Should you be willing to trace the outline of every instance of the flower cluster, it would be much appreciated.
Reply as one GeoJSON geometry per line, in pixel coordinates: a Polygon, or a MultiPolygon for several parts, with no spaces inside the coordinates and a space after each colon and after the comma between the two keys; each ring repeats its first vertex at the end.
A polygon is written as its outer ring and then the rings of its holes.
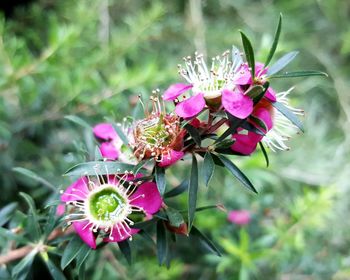
{"type": "MultiPolygon", "coordinates": [[[[183,64],[178,64],[178,72],[183,80],[171,85],[162,93],[158,90],[153,91],[145,104],[139,99],[144,111],[144,118],[120,124],[105,123],[97,124],[93,129],[103,160],[99,159],[78,167],[82,172],[81,177],[63,192],[60,200],[68,205],[66,217],[67,222],[72,225],[82,240],[92,248],[96,248],[96,238],[101,238],[102,242],[122,242],[140,231],[138,223],[157,223],[157,238],[165,235],[158,232],[168,229],[172,234],[197,235],[202,236],[197,229],[191,231],[196,210],[197,193],[199,181],[197,157],[203,157],[204,182],[208,185],[214,170],[214,165],[225,166],[247,189],[257,192],[251,182],[226,155],[244,156],[251,155],[260,146],[267,160],[265,145],[273,151],[290,149],[286,143],[293,133],[302,127],[297,115],[303,115],[303,110],[293,108],[288,97],[292,89],[278,91],[270,85],[274,79],[312,75],[325,75],[316,71],[306,71],[279,73],[295,55],[291,52],[271,66],[268,66],[277,45],[276,41],[271,49],[269,57],[265,63],[254,61],[254,55],[249,41],[243,33],[242,40],[245,54],[234,47],[215,57],[207,64],[203,55],[196,53],[193,58],[189,56],[183,59],[183,64]],[[188,155],[192,155],[192,165],[188,180],[182,185],[164,195],[166,187],[165,169],[179,162],[188,155]],[[188,214],[185,218],[181,212],[168,206],[166,198],[173,197],[180,194],[188,188],[188,214]]],[[[228,220],[241,226],[250,222],[250,216],[248,211],[231,211],[228,220]]],[[[167,240],[159,240],[163,244],[167,240]]]]}

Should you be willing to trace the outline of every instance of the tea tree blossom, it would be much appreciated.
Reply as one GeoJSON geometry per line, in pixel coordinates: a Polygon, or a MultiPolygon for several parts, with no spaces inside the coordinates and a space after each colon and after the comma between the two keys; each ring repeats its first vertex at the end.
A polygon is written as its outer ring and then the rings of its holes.
{"type": "Polygon", "coordinates": [[[245,118],[251,113],[253,106],[253,101],[240,90],[237,90],[234,82],[236,73],[243,65],[241,55],[237,49],[233,47],[232,54],[232,60],[230,59],[231,51],[225,51],[222,55],[212,58],[212,63],[210,69],[206,64],[202,55],[196,53],[194,59],[190,57],[184,58],[184,66],[179,65],[179,74],[190,84],[176,84],[169,87],[164,93],[163,98],[166,101],[174,100],[177,104],[174,112],[181,117],[186,118],[192,118],[199,114],[206,106],[212,110],[220,109],[221,105],[221,97],[223,107],[233,115],[239,118],[245,118]],[[192,91],[192,96],[182,101],[180,96],[190,88],[192,91]]]}
{"type": "Polygon", "coordinates": [[[146,117],[143,119],[136,122],[134,128],[133,133],[134,141],[133,146],[134,150],[134,154],[139,161],[153,157],[159,166],[164,167],[173,164],[184,156],[184,152],[181,150],[183,146],[183,139],[185,131],[181,127],[179,117],[173,113],[167,114],[158,97],[156,96],[151,96],[152,108],[152,112],[146,112],[146,117]]]}
{"type": "Polygon", "coordinates": [[[61,201],[72,207],[66,217],[68,224],[73,224],[74,229],[84,242],[92,248],[96,249],[96,240],[98,236],[102,237],[104,242],[120,242],[131,237],[140,230],[132,227],[135,222],[133,214],[140,214],[141,218],[150,216],[158,211],[162,204],[162,200],[155,183],[151,182],[137,183],[131,181],[134,177],[130,172],[126,172],[123,176],[119,177],[118,175],[97,176],[96,178],[91,178],[86,176],[79,179],[66,189],[61,196],[61,201]]]}

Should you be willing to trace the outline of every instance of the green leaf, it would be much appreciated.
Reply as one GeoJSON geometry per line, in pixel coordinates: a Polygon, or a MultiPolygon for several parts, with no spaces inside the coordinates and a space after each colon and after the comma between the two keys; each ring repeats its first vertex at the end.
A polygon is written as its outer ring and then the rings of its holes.
{"type": "Polygon", "coordinates": [[[124,145],[128,146],[129,144],[129,140],[122,130],[121,128],[121,124],[112,122],[112,125],[119,137],[122,141],[124,145]]]}
{"type": "MultiPolygon", "coordinates": [[[[132,164],[128,164],[116,161],[110,161],[104,162],[96,161],[92,161],[90,162],[89,162],[78,164],[74,166],[65,172],[64,176],[75,176],[96,175],[96,173],[100,175],[109,174],[115,174],[119,173],[120,174],[125,172],[126,171],[130,171],[132,170],[136,167],[132,164]]],[[[142,172],[147,172],[146,170],[142,169],[142,171],[140,170],[142,172]]]]}
{"type": "Polygon", "coordinates": [[[299,52],[298,51],[294,51],[286,54],[278,60],[270,67],[268,68],[267,75],[270,76],[278,72],[284,68],[286,66],[297,56],[299,52]]]}
{"type": "Polygon", "coordinates": [[[1,209],[0,212],[0,227],[7,223],[12,216],[15,211],[17,207],[18,203],[14,202],[9,204],[8,204],[1,209]]]}
{"type": "Polygon", "coordinates": [[[57,191],[56,187],[52,184],[46,180],[35,173],[27,169],[20,167],[16,167],[12,169],[12,170],[16,172],[26,176],[46,186],[52,190],[55,191],[57,191]]]}
{"type": "Polygon", "coordinates": [[[237,129],[245,120],[246,119],[239,119],[235,117],[229,113],[227,111],[227,114],[230,126],[229,127],[215,142],[216,143],[218,143],[225,139],[228,136],[235,133],[237,129]]]}
{"type": "Polygon", "coordinates": [[[197,238],[210,252],[216,255],[221,257],[221,253],[220,252],[216,247],[214,243],[207,237],[202,233],[194,226],[193,226],[190,232],[190,235],[197,238]]]}
{"type": "Polygon", "coordinates": [[[280,74],[273,75],[269,76],[269,79],[278,78],[294,78],[299,77],[318,76],[323,76],[328,77],[328,74],[324,72],[313,70],[300,70],[302,71],[297,71],[287,72],[280,74]]]}
{"type": "Polygon", "coordinates": [[[270,84],[269,82],[265,82],[263,86],[261,87],[263,87],[263,91],[258,95],[253,98],[254,107],[262,98],[263,98],[265,94],[268,89],[270,84]]]}
{"type": "Polygon", "coordinates": [[[60,269],[48,258],[45,261],[46,264],[49,271],[51,275],[54,280],[65,280],[66,278],[60,269]]]}
{"type": "Polygon", "coordinates": [[[165,199],[166,198],[173,197],[179,195],[188,189],[189,185],[189,181],[190,180],[186,179],[182,181],[180,185],[176,187],[164,194],[165,199]]]}
{"type": "Polygon", "coordinates": [[[31,239],[36,241],[40,239],[42,233],[40,227],[37,214],[35,205],[33,199],[28,195],[26,193],[20,192],[19,194],[26,202],[29,208],[28,210],[28,214],[26,224],[27,231],[31,239]]]}
{"type": "Polygon", "coordinates": [[[240,30],[242,42],[246,58],[249,66],[251,70],[250,69],[253,81],[254,80],[255,74],[255,65],[254,52],[251,43],[246,35],[241,31],[240,30]]]}
{"type": "Polygon", "coordinates": [[[256,193],[258,192],[256,190],[250,181],[242,171],[232,162],[229,159],[222,155],[218,155],[219,158],[225,166],[231,173],[234,177],[235,177],[246,187],[250,190],[256,193]]]}
{"type": "Polygon", "coordinates": [[[191,175],[189,183],[189,190],[188,195],[189,193],[188,202],[188,226],[189,232],[191,228],[194,220],[196,207],[197,200],[198,184],[198,167],[197,160],[195,154],[192,155],[192,160],[191,175]]]}
{"type": "Polygon", "coordinates": [[[304,132],[303,125],[302,123],[293,112],[289,110],[286,106],[279,102],[271,102],[272,105],[289,120],[303,132],[304,132]]]}
{"type": "Polygon", "coordinates": [[[273,57],[277,47],[281,31],[282,23],[282,14],[280,14],[278,23],[275,34],[272,46],[271,47],[271,48],[265,63],[265,67],[268,66],[268,65],[273,57]]]}
{"type": "Polygon", "coordinates": [[[34,259],[36,254],[37,254],[37,250],[33,250],[27,255],[13,268],[12,273],[12,278],[18,280],[25,280],[30,270],[34,259]]]}
{"type": "Polygon", "coordinates": [[[133,264],[132,263],[131,252],[131,248],[128,240],[123,240],[125,241],[119,242],[117,243],[119,247],[119,248],[129,265],[133,264]]]}
{"type": "Polygon", "coordinates": [[[92,128],[86,121],[79,117],[74,115],[68,115],[64,117],[66,119],[87,129],[92,130],[92,128]]]}
{"type": "Polygon", "coordinates": [[[269,164],[269,160],[267,152],[262,142],[259,142],[259,145],[262,151],[266,162],[266,165],[268,168],[269,164]]]}
{"type": "Polygon", "coordinates": [[[183,225],[184,221],[183,217],[179,211],[173,208],[169,207],[166,209],[166,213],[168,217],[170,225],[174,226],[175,227],[179,227],[182,223],[183,225]]]}
{"type": "Polygon", "coordinates": [[[210,152],[206,152],[205,157],[204,155],[203,170],[203,176],[205,183],[206,186],[208,186],[210,181],[213,176],[215,168],[215,165],[212,157],[210,152]]]}
{"type": "Polygon", "coordinates": [[[159,265],[162,265],[164,262],[166,258],[167,252],[167,243],[166,232],[164,226],[163,221],[159,220],[157,223],[157,254],[159,265]]]}
{"type": "Polygon", "coordinates": [[[249,96],[250,98],[254,100],[256,98],[261,95],[264,91],[264,87],[260,85],[256,85],[251,87],[245,92],[245,95],[249,96]]]}
{"type": "Polygon", "coordinates": [[[76,267],[79,272],[80,269],[83,265],[85,261],[89,255],[93,250],[88,246],[84,243],[82,246],[81,250],[79,250],[78,254],[76,256],[76,267]]]}
{"type": "Polygon", "coordinates": [[[97,146],[95,146],[94,160],[97,161],[101,161],[103,160],[103,156],[102,155],[99,147],[97,146]]]}
{"type": "Polygon", "coordinates": [[[200,147],[201,145],[201,138],[199,133],[197,129],[191,125],[190,124],[186,124],[184,127],[188,132],[196,144],[200,147]]]}
{"type": "Polygon", "coordinates": [[[62,256],[60,265],[62,270],[63,270],[75,259],[82,247],[83,243],[83,242],[79,236],[74,236],[67,245],[64,251],[62,256]]]}
{"type": "Polygon", "coordinates": [[[163,195],[165,191],[166,187],[165,170],[165,168],[161,167],[160,167],[156,165],[155,168],[155,178],[157,186],[158,189],[160,194],[163,195]]]}

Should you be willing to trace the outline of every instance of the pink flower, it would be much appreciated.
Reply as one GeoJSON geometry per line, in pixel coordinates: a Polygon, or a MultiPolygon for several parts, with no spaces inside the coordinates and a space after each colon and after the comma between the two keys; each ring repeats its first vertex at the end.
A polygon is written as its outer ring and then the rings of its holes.
{"type": "Polygon", "coordinates": [[[175,111],[177,115],[186,119],[192,118],[198,115],[206,106],[211,109],[218,110],[221,105],[221,97],[223,89],[233,90],[235,86],[232,81],[235,73],[241,64],[242,60],[238,50],[233,49],[232,56],[233,60],[230,59],[231,55],[231,51],[225,51],[221,56],[217,56],[212,59],[211,67],[209,68],[204,60],[203,55],[196,53],[194,58],[188,57],[184,58],[184,66],[179,65],[179,73],[189,84],[175,84],[170,86],[165,92],[163,96],[163,100],[168,101],[176,101],[176,106],[175,111]],[[186,99],[185,93],[191,89],[191,94],[186,99]]]}
{"type": "Polygon", "coordinates": [[[249,211],[245,210],[233,210],[228,213],[228,221],[238,225],[245,225],[249,223],[251,219],[251,216],[249,211]]]}
{"type": "Polygon", "coordinates": [[[140,161],[145,159],[154,158],[158,165],[162,167],[166,167],[171,165],[183,158],[184,154],[182,150],[183,146],[183,141],[186,131],[181,128],[179,117],[174,114],[167,114],[163,108],[162,110],[158,97],[153,97],[152,95],[151,100],[153,103],[152,112],[146,114],[145,118],[136,122],[133,131],[133,138],[134,140],[133,145],[135,157],[140,161]]]}
{"type": "Polygon", "coordinates": [[[87,177],[82,177],[71,185],[66,190],[61,196],[61,201],[73,207],[66,217],[68,224],[72,223],[75,230],[82,240],[89,246],[94,249],[96,248],[96,240],[98,236],[102,237],[104,242],[120,242],[136,234],[140,229],[130,228],[135,222],[136,216],[141,220],[159,211],[162,204],[162,199],[158,191],[156,184],[152,182],[136,183],[128,180],[135,178],[128,173],[122,176],[110,176],[106,179],[98,178],[92,180],[87,177]]]}
{"type": "MultiPolygon", "coordinates": [[[[255,80],[253,81],[249,67],[247,63],[242,64],[242,65],[239,69],[234,78],[234,84],[243,86],[247,85],[260,84],[264,84],[266,81],[266,74],[268,69],[267,67],[265,68],[263,63],[257,62],[255,65],[255,80]]],[[[266,92],[264,97],[265,97],[271,101],[275,102],[276,100],[276,95],[274,90],[270,87],[269,87],[266,92]]]]}

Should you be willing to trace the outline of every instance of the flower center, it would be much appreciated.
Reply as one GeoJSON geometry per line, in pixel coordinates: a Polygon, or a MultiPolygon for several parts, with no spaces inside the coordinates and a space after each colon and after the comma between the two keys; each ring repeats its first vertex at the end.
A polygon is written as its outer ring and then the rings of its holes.
{"type": "Polygon", "coordinates": [[[105,222],[114,222],[125,219],[126,211],[128,208],[128,204],[126,198],[121,194],[119,190],[111,185],[105,184],[107,185],[101,185],[97,191],[93,192],[90,196],[88,201],[88,205],[90,213],[95,220],[105,222]]]}
{"type": "Polygon", "coordinates": [[[158,114],[160,115],[152,114],[149,117],[138,122],[134,130],[134,137],[135,141],[134,148],[134,153],[136,157],[140,160],[145,158],[156,157],[161,156],[173,143],[176,137],[179,132],[179,124],[177,116],[158,114]]]}

